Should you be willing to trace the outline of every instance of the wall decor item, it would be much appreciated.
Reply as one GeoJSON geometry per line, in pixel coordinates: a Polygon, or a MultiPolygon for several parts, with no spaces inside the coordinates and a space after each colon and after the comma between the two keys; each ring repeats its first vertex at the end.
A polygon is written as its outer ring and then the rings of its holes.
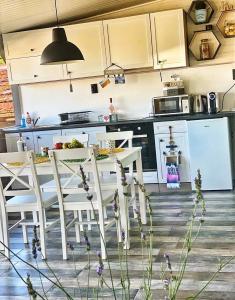
{"type": "Polygon", "coordinates": [[[214,59],[216,56],[221,45],[220,41],[218,39],[212,29],[211,30],[212,26],[207,26],[208,29],[200,31],[195,31],[191,41],[189,45],[189,49],[197,61],[207,60],[214,59]]]}
{"type": "Polygon", "coordinates": [[[227,10],[223,11],[222,12],[217,23],[217,26],[219,30],[224,37],[225,38],[230,38],[235,37],[235,9],[231,10],[227,10]]]}
{"type": "Polygon", "coordinates": [[[118,65],[114,63],[111,64],[111,65],[107,67],[104,71],[104,76],[107,78],[114,78],[115,84],[124,84],[125,82],[125,78],[124,69],[118,65]]]}
{"type": "Polygon", "coordinates": [[[53,29],[52,34],[52,43],[49,44],[43,51],[41,57],[41,65],[51,65],[60,64],[71,63],[75,62],[79,60],[84,60],[82,53],[78,47],[74,44],[68,41],[66,35],[64,28],[60,27],[59,28],[59,23],[56,0],[55,1],[55,8],[57,27],[53,29]]]}
{"type": "Polygon", "coordinates": [[[221,9],[219,10],[224,11],[226,11],[235,9],[234,4],[229,2],[230,1],[221,1],[221,9]]]}
{"type": "Polygon", "coordinates": [[[195,25],[196,24],[204,24],[209,22],[214,12],[214,10],[210,3],[206,0],[196,0],[192,2],[188,12],[189,17],[191,18],[195,25]]]}

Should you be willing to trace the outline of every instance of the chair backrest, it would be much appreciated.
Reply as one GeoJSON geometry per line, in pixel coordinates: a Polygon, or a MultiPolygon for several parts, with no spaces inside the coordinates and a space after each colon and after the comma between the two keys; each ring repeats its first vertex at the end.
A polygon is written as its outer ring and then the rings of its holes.
{"type": "Polygon", "coordinates": [[[25,195],[32,194],[36,196],[37,202],[40,207],[42,207],[42,197],[35,164],[34,163],[35,155],[31,150],[26,152],[0,153],[0,198],[5,202],[7,196],[12,196],[25,195]],[[12,188],[12,184],[16,182],[21,184],[22,188],[18,189],[12,188]],[[29,174],[32,178],[32,184],[28,182],[28,177],[24,177],[29,174]],[[8,183],[3,184],[2,179],[4,178],[8,178],[8,183]]]}
{"type": "Polygon", "coordinates": [[[94,179],[94,184],[90,187],[89,192],[95,192],[97,196],[98,204],[101,209],[102,205],[102,197],[97,166],[94,152],[93,148],[89,147],[89,148],[72,149],[58,150],[49,150],[49,156],[52,165],[54,177],[56,184],[57,191],[59,203],[62,209],[63,203],[63,194],[72,194],[85,193],[84,187],[79,186],[70,188],[69,183],[72,179],[77,177],[81,179],[82,183],[82,174],[80,168],[84,169],[84,174],[87,176],[88,172],[92,174],[94,179]],[[63,174],[69,174],[72,176],[70,178],[66,178],[66,182],[61,180],[63,174]]]}
{"type": "Polygon", "coordinates": [[[123,131],[119,132],[115,132],[101,133],[97,133],[96,136],[97,141],[99,142],[101,147],[102,147],[103,143],[105,143],[108,141],[122,141],[118,148],[122,148],[127,142],[129,148],[132,147],[133,133],[133,131],[123,131]]]}
{"type": "Polygon", "coordinates": [[[73,140],[71,139],[75,139],[77,140],[85,146],[83,147],[88,147],[89,135],[87,134],[79,134],[75,135],[71,135],[57,136],[53,136],[53,144],[60,143],[60,142],[63,143],[69,143],[73,140]]]}

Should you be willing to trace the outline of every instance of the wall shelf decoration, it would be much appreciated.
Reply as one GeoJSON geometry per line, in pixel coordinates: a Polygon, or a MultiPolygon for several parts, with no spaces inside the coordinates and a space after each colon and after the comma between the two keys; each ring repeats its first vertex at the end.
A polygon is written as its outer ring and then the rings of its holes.
{"type": "Polygon", "coordinates": [[[210,60],[215,58],[221,45],[221,43],[220,42],[211,28],[213,27],[211,26],[206,27],[211,29],[207,29],[200,31],[195,31],[191,41],[189,45],[189,49],[194,57],[198,61],[210,60]],[[208,40],[210,52],[210,58],[204,59],[201,58],[200,45],[202,40],[208,40]]]}
{"type": "Polygon", "coordinates": [[[217,23],[217,26],[219,30],[224,37],[225,38],[230,38],[235,37],[235,9],[231,10],[222,11],[219,19],[217,23]]]}
{"type": "Polygon", "coordinates": [[[199,24],[204,24],[209,23],[212,16],[214,12],[214,10],[210,3],[206,0],[194,0],[192,2],[188,12],[189,17],[190,17],[194,24],[198,25],[199,24]]]}

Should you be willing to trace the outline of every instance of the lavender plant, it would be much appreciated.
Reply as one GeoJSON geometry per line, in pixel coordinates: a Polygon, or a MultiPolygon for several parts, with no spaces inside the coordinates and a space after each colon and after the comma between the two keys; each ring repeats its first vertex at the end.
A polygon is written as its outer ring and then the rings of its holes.
{"type": "MultiPolygon", "coordinates": [[[[205,201],[201,189],[202,180],[199,170],[195,180],[196,192],[196,196],[194,200],[194,205],[191,217],[185,236],[179,263],[179,270],[174,274],[170,257],[168,254],[164,254],[165,260],[165,264],[162,268],[161,276],[166,293],[165,300],[176,300],[186,270],[188,259],[194,243],[200,232],[201,227],[204,223],[206,210],[205,201]],[[197,225],[196,235],[193,235],[196,223],[197,225]],[[198,210],[200,210],[200,214],[197,218],[198,210]]],[[[141,184],[135,179],[136,184],[145,196],[149,221],[149,231],[146,231],[141,221],[139,210],[134,211],[136,212],[142,251],[142,260],[144,260],[145,250],[147,254],[147,267],[143,267],[143,282],[144,300],[153,300],[152,288],[153,266],[153,212],[150,201],[150,197],[143,184],[141,184]]],[[[56,280],[52,280],[39,269],[37,262],[38,252],[41,253],[40,242],[37,233],[37,227],[35,226],[33,231],[32,250],[32,254],[36,262],[36,267],[21,258],[0,241],[1,244],[9,250],[11,254],[19,259],[32,269],[37,271],[40,277],[42,288],[44,295],[42,295],[36,291],[31,280],[29,273],[25,280],[10,259],[3,253],[0,254],[7,258],[19,277],[25,284],[28,290],[28,293],[31,299],[47,299],[44,287],[43,288],[42,277],[47,280],[64,293],[67,299],[71,300],[75,299],[66,290],[60,282],[54,271],[50,267],[46,260],[44,260],[46,264],[56,280]]],[[[123,247],[126,237],[125,231],[121,230],[121,241],[118,245],[118,250],[120,269],[121,273],[120,282],[122,289],[122,299],[131,300],[130,290],[131,286],[131,281],[128,270],[128,253],[123,247]]],[[[99,294],[104,285],[112,292],[114,299],[118,299],[116,293],[117,289],[114,285],[113,277],[107,248],[105,247],[107,258],[107,262],[111,283],[110,287],[104,276],[104,264],[100,252],[96,253],[98,259],[96,269],[97,279],[96,299],[99,299],[99,294]]],[[[196,299],[202,294],[209,284],[213,281],[220,271],[232,261],[234,257],[225,260],[221,260],[217,270],[203,287],[194,295],[187,299],[193,300],[196,299]]],[[[92,200],[93,196],[89,191],[89,187],[86,176],[81,165],[80,165],[80,171],[82,178],[82,182],[84,190],[87,194],[87,198],[91,203],[92,208],[94,212],[95,218],[101,237],[105,243],[99,227],[99,222],[96,216],[92,200]]],[[[84,239],[88,256],[88,277],[86,299],[89,299],[90,275],[90,258],[91,244],[85,230],[84,232],[84,239]]],[[[120,217],[118,192],[115,191],[112,205],[114,216],[118,225],[121,229],[121,223],[120,217]]],[[[124,169],[121,163],[118,162],[121,172],[123,187],[127,187],[127,183],[124,169]]],[[[73,259],[75,274],[78,286],[80,288],[77,273],[73,252],[73,259]]],[[[69,243],[69,247],[72,252],[74,251],[74,246],[69,243]]],[[[125,189],[124,195],[129,198],[129,194],[125,189]]]]}

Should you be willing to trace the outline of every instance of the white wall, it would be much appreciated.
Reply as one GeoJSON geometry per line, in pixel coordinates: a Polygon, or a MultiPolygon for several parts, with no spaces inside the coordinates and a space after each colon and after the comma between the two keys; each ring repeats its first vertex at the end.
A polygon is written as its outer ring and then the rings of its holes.
{"type": "MultiPolygon", "coordinates": [[[[59,123],[58,113],[87,110],[91,110],[95,112],[91,118],[96,121],[99,114],[108,114],[109,97],[113,97],[113,102],[118,111],[123,118],[138,118],[147,117],[151,110],[151,101],[152,97],[162,95],[162,85],[160,81],[159,72],[150,72],[148,73],[130,74],[126,76],[126,84],[122,85],[116,85],[113,83],[103,89],[99,86],[99,94],[91,94],[90,89],[90,84],[98,82],[103,78],[94,78],[77,80],[73,80],[74,93],[70,93],[69,88],[69,82],[65,81],[31,84],[21,86],[23,111],[40,114],[40,124],[50,124],[59,123]]],[[[163,80],[168,80],[172,74],[180,74],[184,80],[187,93],[206,93],[210,91],[221,92],[225,92],[234,82],[232,79],[232,69],[235,68],[235,64],[225,64],[225,65],[191,68],[163,71],[163,80]]],[[[235,107],[235,88],[225,97],[225,108],[229,110],[235,107]]]]}

